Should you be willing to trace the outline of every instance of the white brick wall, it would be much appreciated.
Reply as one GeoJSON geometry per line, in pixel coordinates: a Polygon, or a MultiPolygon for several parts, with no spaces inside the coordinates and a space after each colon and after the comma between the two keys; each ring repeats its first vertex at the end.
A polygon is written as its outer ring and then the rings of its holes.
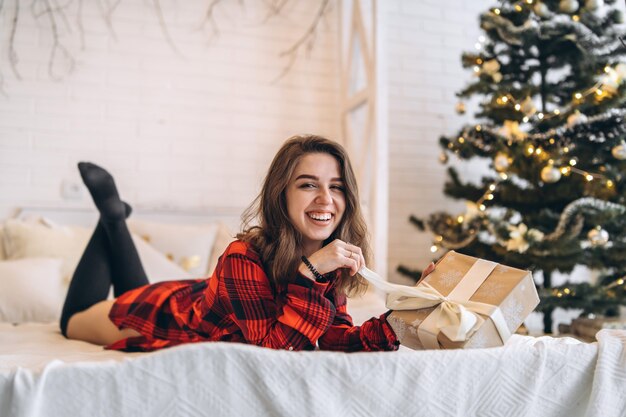
{"type": "Polygon", "coordinates": [[[115,38],[107,29],[96,2],[82,2],[85,49],[80,49],[80,34],[75,26],[76,8],[67,10],[71,34],[63,22],[58,24],[64,41],[76,60],[76,70],[59,81],[49,79],[46,57],[50,50],[49,24],[45,16],[35,20],[28,7],[22,7],[15,46],[20,58],[18,65],[23,81],[16,80],[7,62],[8,25],[13,2],[5,3],[0,26],[0,71],[4,77],[5,96],[0,96],[0,218],[10,216],[18,206],[30,205],[91,205],[86,193],[80,202],[63,200],[60,191],[63,180],[79,182],[76,161],[93,160],[109,168],[115,175],[124,198],[138,206],[172,206],[195,209],[206,206],[245,207],[254,197],[273,154],[284,140],[295,133],[312,132],[338,138],[338,110],[337,18],[334,9],[319,27],[314,47],[308,54],[302,52],[290,72],[279,83],[272,83],[288,62],[278,54],[293,44],[306,31],[318,3],[312,2],[289,2],[283,14],[261,24],[267,11],[265,2],[222,2],[214,10],[220,35],[210,37],[208,27],[199,31],[206,2],[161,1],[171,35],[183,56],[176,55],[165,41],[151,2],[121,2],[112,17],[115,38]]]}
{"type": "Polygon", "coordinates": [[[436,210],[463,210],[465,207],[443,197],[443,188],[446,167],[437,162],[440,151],[438,140],[440,135],[455,133],[464,123],[472,120],[471,110],[464,116],[456,115],[454,108],[457,101],[455,94],[471,77],[470,73],[462,69],[460,59],[462,52],[473,49],[479,35],[478,16],[495,2],[484,0],[466,1],[458,0],[394,0],[386,4],[387,15],[387,56],[383,58],[388,62],[390,183],[389,226],[389,280],[408,283],[395,269],[401,264],[414,268],[423,268],[432,258],[430,251],[431,234],[419,232],[407,220],[412,213],[422,218],[436,210]]]}

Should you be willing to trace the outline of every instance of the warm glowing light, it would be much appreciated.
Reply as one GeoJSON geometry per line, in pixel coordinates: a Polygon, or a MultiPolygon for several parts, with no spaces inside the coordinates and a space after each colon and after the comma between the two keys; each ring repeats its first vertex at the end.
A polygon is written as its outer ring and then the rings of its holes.
{"type": "Polygon", "coordinates": [[[540,119],[538,120],[542,120],[544,118],[544,114],[540,112],[540,113],[537,114],[537,117],[540,119]]]}
{"type": "Polygon", "coordinates": [[[526,0],[526,3],[530,5],[533,4],[533,0],[526,0]]]}
{"type": "Polygon", "coordinates": [[[569,152],[569,148],[568,147],[564,147],[563,149],[564,153],[568,153],[569,152]]]}
{"type": "Polygon", "coordinates": [[[566,288],[562,291],[566,294],[570,294],[570,289],[568,288],[566,288]]]}
{"type": "Polygon", "coordinates": [[[582,98],[582,94],[580,93],[575,93],[574,96],[576,100],[580,100],[582,98]]]}
{"type": "Polygon", "coordinates": [[[555,143],[555,139],[554,138],[550,138],[549,141],[550,144],[554,144],[555,143]]]}
{"type": "Polygon", "coordinates": [[[596,91],[596,95],[601,96],[603,95],[603,90],[601,89],[597,89],[596,91]]]}
{"type": "Polygon", "coordinates": [[[566,175],[569,174],[570,170],[570,168],[568,167],[562,167],[560,170],[562,174],[566,175]]]}
{"type": "Polygon", "coordinates": [[[613,181],[612,180],[608,180],[606,181],[606,185],[608,188],[612,188],[614,185],[613,181]]]}
{"type": "Polygon", "coordinates": [[[501,179],[504,180],[508,179],[508,175],[505,173],[501,173],[499,174],[501,179]]]}
{"type": "Polygon", "coordinates": [[[437,242],[439,242],[443,241],[443,237],[442,235],[438,235],[436,238],[437,242]]]}
{"type": "Polygon", "coordinates": [[[604,72],[608,73],[610,70],[611,69],[610,66],[609,67],[608,65],[604,67],[604,72]]]}
{"type": "Polygon", "coordinates": [[[476,125],[475,130],[477,131],[481,131],[482,129],[483,128],[479,125],[476,125]]]}
{"type": "Polygon", "coordinates": [[[517,12],[521,12],[523,9],[521,5],[517,4],[515,5],[515,9],[517,12]]]}
{"type": "Polygon", "coordinates": [[[496,185],[494,184],[490,184],[489,186],[489,190],[492,191],[494,191],[496,187],[496,185]]]}
{"type": "Polygon", "coordinates": [[[577,162],[576,159],[570,159],[569,163],[571,166],[575,166],[577,162]]]}
{"type": "Polygon", "coordinates": [[[559,109],[555,109],[554,112],[555,115],[559,115],[560,114],[560,110],[559,109]]]}
{"type": "Polygon", "coordinates": [[[589,182],[593,180],[595,178],[590,174],[586,174],[585,177],[585,179],[589,182]]]}
{"type": "Polygon", "coordinates": [[[486,206],[484,204],[480,204],[479,206],[479,210],[481,211],[485,211],[486,210],[486,206]]]}
{"type": "Polygon", "coordinates": [[[477,50],[481,49],[482,45],[480,43],[477,43],[476,42],[475,47],[477,50]]]}
{"type": "Polygon", "coordinates": [[[526,116],[521,120],[525,123],[527,123],[529,121],[529,117],[526,116]]]}
{"type": "Polygon", "coordinates": [[[500,9],[497,8],[493,10],[494,14],[499,15],[500,15],[501,12],[500,9]]]}
{"type": "Polygon", "coordinates": [[[461,215],[457,217],[457,222],[459,223],[463,223],[464,219],[465,218],[461,215]]]}
{"type": "Polygon", "coordinates": [[[463,137],[459,137],[458,140],[458,142],[462,144],[463,142],[464,144],[465,140],[463,137]]]}
{"type": "Polygon", "coordinates": [[[517,105],[516,103],[514,107],[516,111],[520,111],[521,107],[522,106],[518,103],[517,105]]]}
{"type": "Polygon", "coordinates": [[[531,144],[531,146],[528,146],[527,151],[528,154],[530,155],[534,153],[534,148],[531,144]]]}
{"type": "Polygon", "coordinates": [[[563,294],[561,292],[557,292],[556,296],[559,298],[561,298],[563,294]]]}
{"type": "Polygon", "coordinates": [[[482,43],[485,42],[486,38],[482,35],[480,37],[479,35],[478,41],[482,43]]]}
{"type": "Polygon", "coordinates": [[[543,151],[541,148],[537,148],[535,151],[536,156],[537,155],[541,155],[543,151]]]}
{"type": "Polygon", "coordinates": [[[475,73],[479,73],[480,72],[480,68],[479,66],[475,66],[474,65],[473,70],[475,73]]]}
{"type": "Polygon", "coordinates": [[[508,98],[507,96],[503,96],[502,95],[501,100],[503,103],[507,103],[508,102],[508,98]]]}
{"type": "Polygon", "coordinates": [[[619,285],[620,285],[624,284],[624,279],[621,278],[619,279],[615,282],[619,285]]]}
{"type": "Polygon", "coordinates": [[[572,21],[573,20],[577,22],[581,19],[580,18],[578,15],[573,15],[572,17],[572,21]]]}
{"type": "Polygon", "coordinates": [[[430,251],[433,253],[437,252],[438,248],[436,245],[433,245],[430,247],[430,251]]]}
{"type": "Polygon", "coordinates": [[[488,194],[486,197],[487,200],[492,200],[494,199],[494,195],[492,194],[488,194]]]}

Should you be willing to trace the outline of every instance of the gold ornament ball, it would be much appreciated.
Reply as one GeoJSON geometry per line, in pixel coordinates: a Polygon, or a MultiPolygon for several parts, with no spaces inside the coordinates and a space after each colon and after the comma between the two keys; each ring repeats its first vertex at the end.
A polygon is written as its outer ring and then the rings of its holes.
{"type": "Polygon", "coordinates": [[[597,10],[603,6],[604,5],[604,1],[602,0],[586,0],[585,3],[585,8],[592,11],[597,10]]]}
{"type": "Polygon", "coordinates": [[[547,18],[551,16],[551,13],[548,7],[542,2],[537,2],[533,7],[533,12],[540,17],[547,18]]]}
{"type": "Polygon", "coordinates": [[[603,246],[607,244],[609,240],[609,235],[607,231],[603,229],[599,226],[589,231],[587,236],[592,246],[603,246]]]}
{"type": "Polygon", "coordinates": [[[460,101],[456,104],[455,109],[455,110],[458,114],[462,115],[465,114],[466,110],[465,103],[461,101],[460,101]]]}
{"type": "Polygon", "coordinates": [[[547,165],[549,166],[544,167],[541,172],[541,178],[544,182],[549,183],[554,183],[560,180],[560,179],[562,175],[559,169],[551,165],[547,165]]]}
{"type": "Polygon", "coordinates": [[[502,172],[508,169],[510,165],[510,161],[508,156],[503,153],[499,153],[495,156],[494,161],[494,165],[495,169],[499,172],[502,172]]]}
{"type": "Polygon", "coordinates": [[[581,113],[578,110],[568,116],[567,121],[567,125],[568,127],[572,127],[578,124],[585,123],[589,120],[585,114],[581,113]]]}
{"type": "Polygon", "coordinates": [[[623,140],[620,144],[612,148],[611,152],[614,157],[619,160],[623,160],[626,159],[626,144],[623,140]]]}
{"type": "Polygon", "coordinates": [[[441,152],[441,154],[439,156],[439,162],[443,164],[447,163],[449,158],[448,157],[447,153],[444,151],[445,152],[441,152]]]}
{"type": "Polygon", "coordinates": [[[578,1],[574,0],[561,0],[559,4],[559,10],[562,12],[571,14],[576,12],[579,8],[579,4],[578,1]]]}

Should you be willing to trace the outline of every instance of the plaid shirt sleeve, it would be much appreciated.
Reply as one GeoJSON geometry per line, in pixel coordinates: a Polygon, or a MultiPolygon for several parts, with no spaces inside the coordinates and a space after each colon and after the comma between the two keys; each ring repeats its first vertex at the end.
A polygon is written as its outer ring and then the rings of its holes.
{"type": "Polygon", "coordinates": [[[372,318],[365,322],[360,326],[354,326],[351,316],[347,313],[346,302],[346,296],[336,294],[333,296],[335,303],[336,313],[332,324],[325,334],[319,340],[319,345],[322,350],[333,350],[350,352],[357,351],[394,351],[398,349],[399,342],[395,334],[385,319],[389,312],[382,315],[378,318],[372,318]]]}
{"type": "Polygon", "coordinates": [[[329,329],[335,317],[335,308],[332,302],[325,297],[324,293],[328,284],[318,283],[298,274],[292,282],[286,285],[286,290],[274,292],[269,279],[264,271],[258,258],[240,253],[231,253],[223,260],[220,278],[220,301],[225,309],[230,311],[231,318],[240,329],[245,340],[249,343],[270,348],[296,350],[313,350],[318,339],[329,329]]]}

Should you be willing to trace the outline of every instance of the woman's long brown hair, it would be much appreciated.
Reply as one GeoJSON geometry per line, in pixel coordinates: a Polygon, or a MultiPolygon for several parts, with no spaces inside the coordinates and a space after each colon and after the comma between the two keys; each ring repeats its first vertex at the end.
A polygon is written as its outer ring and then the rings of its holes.
{"type": "MultiPolygon", "coordinates": [[[[337,143],[322,137],[313,135],[291,137],[285,142],[272,161],[260,193],[242,215],[243,227],[237,238],[250,243],[258,252],[264,264],[265,270],[271,280],[276,283],[286,283],[294,277],[301,262],[302,250],[302,235],[292,224],[288,215],[286,196],[287,188],[297,165],[304,155],[312,153],[325,153],[334,157],[338,162],[342,179],[344,183],[346,207],[343,217],[340,223],[323,245],[338,239],[360,247],[368,263],[370,251],[366,225],[360,209],[357,182],[345,149],[337,143]]],[[[367,287],[365,280],[358,274],[351,278],[348,270],[340,270],[335,284],[338,292],[348,294],[363,292],[367,287]]]]}

